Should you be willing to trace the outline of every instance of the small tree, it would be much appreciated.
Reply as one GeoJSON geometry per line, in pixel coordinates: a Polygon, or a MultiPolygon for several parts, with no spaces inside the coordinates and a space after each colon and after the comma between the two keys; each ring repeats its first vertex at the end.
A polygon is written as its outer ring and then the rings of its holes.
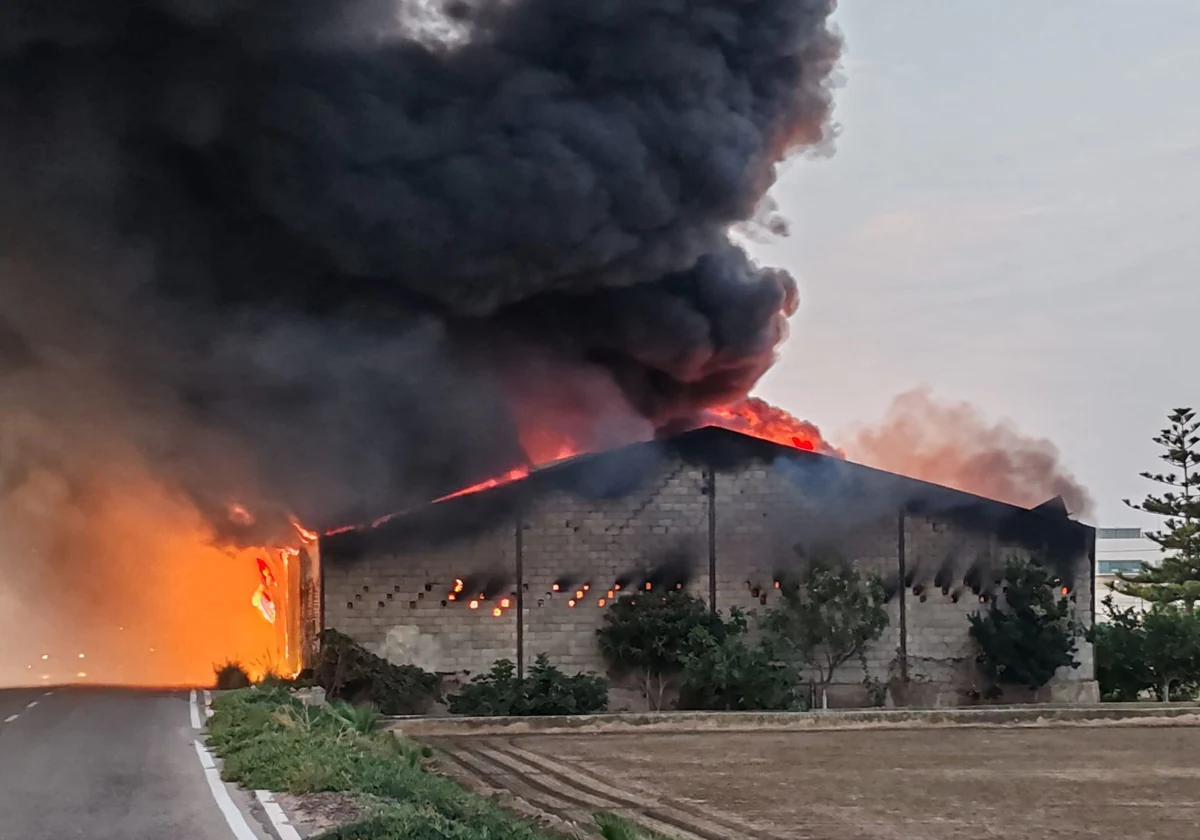
{"type": "Polygon", "coordinates": [[[669,590],[663,593],[645,592],[627,594],[613,602],[605,612],[602,627],[596,631],[602,655],[615,672],[637,675],[641,690],[650,708],[656,710],[661,709],[666,688],[671,679],[682,672],[691,643],[691,635],[694,628],[704,628],[716,641],[723,641],[727,629],[720,616],[712,612],[702,600],[681,590],[669,590]]]}
{"type": "Polygon", "coordinates": [[[838,668],[849,660],[861,657],[869,644],[879,638],[888,623],[885,589],[878,575],[865,577],[831,557],[817,557],[798,580],[781,581],[782,604],[768,612],[763,621],[763,628],[773,649],[787,660],[815,670],[822,705],[827,705],[827,691],[838,668]]]}
{"type": "Polygon", "coordinates": [[[1061,666],[1078,667],[1080,663],[1074,657],[1082,628],[1074,618],[1067,597],[1055,597],[1053,576],[1043,566],[1018,559],[1008,561],[1005,572],[1003,605],[994,601],[986,611],[970,615],[970,634],[980,648],[976,660],[990,684],[990,697],[1000,696],[1003,685],[1022,685],[1036,691],[1046,684],[1061,666]]]}
{"type": "Polygon", "coordinates": [[[1160,701],[1169,702],[1173,699],[1188,699],[1195,695],[1200,679],[1200,617],[1194,609],[1184,609],[1172,604],[1156,604],[1142,617],[1145,662],[1154,676],[1153,690],[1160,701]]]}
{"type": "Polygon", "coordinates": [[[1097,678],[1102,699],[1121,702],[1136,701],[1143,691],[1153,689],[1157,681],[1147,659],[1145,646],[1146,640],[1140,613],[1133,608],[1118,608],[1110,594],[1102,601],[1109,620],[1096,623],[1089,632],[1088,639],[1093,643],[1097,678]]]}
{"type": "Polygon", "coordinates": [[[1168,416],[1169,426],[1152,440],[1165,450],[1159,457],[1173,468],[1165,473],[1142,472],[1142,477],[1170,488],[1160,496],[1149,495],[1139,504],[1124,500],[1131,508],[1165,518],[1163,530],[1145,534],[1148,538],[1159,544],[1165,552],[1161,565],[1155,566],[1143,563],[1143,569],[1134,577],[1119,576],[1113,585],[1116,590],[1154,603],[1181,603],[1189,613],[1200,599],[1200,469],[1200,422],[1191,408],[1179,408],[1168,416]]]}
{"type": "Polygon", "coordinates": [[[796,670],[777,660],[768,644],[749,645],[746,640],[748,627],[745,614],[736,607],[731,609],[724,638],[719,640],[707,627],[697,627],[692,630],[684,660],[684,681],[680,691],[679,709],[731,711],[786,710],[797,708],[796,686],[798,681],[796,670]]]}
{"type": "Polygon", "coordinates": [[[1109,621],[1098,623],[1088,636],[1094,645],[1097,677],[1104,700],[1131,701],[1138,699],[1142,692],[1151,691],[1161,701],[1188,699],[1200,692],[1200,615],[1172,604],[1155,604],[1146,614],[1134,608],[1117,609],[1110,594],[1104,601],[1109,621]]]}

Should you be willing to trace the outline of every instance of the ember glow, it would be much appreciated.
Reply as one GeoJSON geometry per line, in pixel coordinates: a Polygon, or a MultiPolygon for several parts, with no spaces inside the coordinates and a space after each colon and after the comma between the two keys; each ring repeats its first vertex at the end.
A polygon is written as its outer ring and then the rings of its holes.
{"type": "Polygon", "coordinates": [[[433,501],[438,502],[487,490],[523,479],[529,475],[530,467],[515,468],[501,476],[489,479],[483,481],[438,498],[433,501]]]}

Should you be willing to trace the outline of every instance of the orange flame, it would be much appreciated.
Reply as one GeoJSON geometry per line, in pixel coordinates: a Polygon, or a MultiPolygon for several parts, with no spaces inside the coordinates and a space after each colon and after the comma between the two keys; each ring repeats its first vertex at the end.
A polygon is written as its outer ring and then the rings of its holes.
{"type": "Polygon", "coordinates": [[[303,543],[312,543],[319,539],[319,534],[304,527],[295,517],[291,517],[290,521],[303,543]]]}
{"type": "Polygon", "coordinates": [[[251,599],[251,603],[255,608],[259,610],[268,623],[274,624],[276,620],[276,608],[273,600],[266,591],[265,586],[260,585],[255,591],[251,599]]]}
{"type": "Polygon", "coordinates": [[[261,558],[257,558],[257,564],[262,587],[275,587],[277,582],[272,571],[266,561],[261,558]]]}
{"type": "Polygon", "coordinates": [[[801,420],[784,410],[771,405],[760,399],[748,397],[735,403],[709,410],[704,418],[708,423],[779,444],[803,450],[844,457],[843,453],[828,443],[814,424],[801,420]]]}
{"type": "MultiPolygon", "coordinates": [[[[814,424],[800,419],[758,398],[747,397],[734,403],[706,410],[701,416],[699,426],[709,425],[720,427],[796,449],[845,458],[844,453],[827,442],[814,424]]],[[[527,477],[536,468],[578,455],[585,450],[569,439],[544,429],[522,430],[520,437],[526,458],[526,464],[432,500],[436,503],[477,493],[513,483],[527,477]]],[[[319,534],[305,528],[293,517],[291,522],[305,543],[319,539],[319,534]]],[[[359,526],[348,525],[324,531],[327,536],[357,530],[359,526]]],[[[404,512],[400,511],[377,518],[369,527],[378,527],[404,512]]]]}
{"type": "Polygon", "coordinates": [[[475,493],[517,481],[529,475],[529,468],[522,467],[513,469],[499,477],[488,479],[455,492],[435,499],[434,502],[439,502],[458,497],[475,493]]]}

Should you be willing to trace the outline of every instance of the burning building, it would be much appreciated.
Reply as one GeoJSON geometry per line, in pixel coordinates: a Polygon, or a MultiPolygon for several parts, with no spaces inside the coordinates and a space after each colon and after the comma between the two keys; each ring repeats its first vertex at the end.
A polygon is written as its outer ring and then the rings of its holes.
{"type": "MultiPolygon", "coordinates": [[[[732,574],[711,596],[721,607],[762,585],[739,557],[732,474],[692,464],[652,493],[662,467],[643,463],[645,486],[606,471],[673,449],[644,443],[712,419],[786,446],[831,451],[805,423],[775,436],[770,409],[744,400],[773,362],[798,304],[798,285],[785,270],[755,264],[732,235],[743,224],[778,230],[766,195],[789,154],[829,149],[841,39],[832,21],[836,0],[444,0],[8,0],[0,5],[0,625],[0,684],[36,675],[23,635],[77,657],[80,638],[133,665],[106,669],[109,681],[201,683],[224,657],[291,667],[298,637],[311,642],[319,581],[310,534],[450,493],[455,497],[371,531],[326,537],[329,623],[392,646],[407,632],[437,666],[477,668],[495,654],[555,645],[537,635],[557,615],[575,616],[668,548],[690,562],[688,586],[732,574]],[[364,572],[390,551],[404,554],[385,585],[364,572]],[[575,452],[614,452],[544,470],[534,468],[575,452]],[[579,486],[537,495],[556,476],[578,476],[579,486]],[[571,608],[551,585],[582,593],[571,608]],[[711,485],[707,508],[687,494],[711,485]]],[[[754,562],[770,566],[793,548],[774,545],[754,562]]],[[[762,508],[756,528],[793,516],[762,508]]],[[[940,449],[919,463],[948,463],[940,449]]]]}
{"type": "MultiPolygon", "coordinates": [[[[889,626],[866,656],[867,676],[884,681],[906,676],[932,693],[925,702],[960,703],[976,685],[967,616],[998,595],[1000,573],[1007,558],[1020,554],[1050,565],[1086,626],[1095,615],[1092,577],[1093,529],[1070,519],[1057,503],[1024,509],[723,428],[704,427],[665,439],[563,460],[513,480],[448,497],[365,528],[328,535],[319,540],[321,620],[392,659],[459,676],[483,672],[499,657],[524,665],[543,652],[564,669],[605,670],[595,638],[606,602],[631,590],[686,589],[706,599],[714,610],[767,608],[778,599],[777,583],[817,554],[831,551],[864,572],[880,574],[889,594],[889,626]]],[[[1081,642],[1081,667],[1056,676],[1048,693],[1055,698],[1095,699],[1091,646],[1081,642]]],[[[863,676],[856,665],[844,667],[838,691],[847,702],[859,701],[863,676]]]]}

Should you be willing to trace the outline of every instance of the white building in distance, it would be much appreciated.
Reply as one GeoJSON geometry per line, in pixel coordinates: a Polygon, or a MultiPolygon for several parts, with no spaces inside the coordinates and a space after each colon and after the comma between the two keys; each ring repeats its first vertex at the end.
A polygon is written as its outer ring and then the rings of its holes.
{"type": "Polygon", "coordinates": [[[1113,592],[1108,586],[1122,573],[1129,575],[1136,574],[1141,568],[1143,562],[1153,565],[1159,565],[1163,553],[1160,546],[1145,536],[1141,528],[1132,527],[1098,527],[1096,533],[1096,621],[1107,620],[1107,612],[1102,604],[1104,597],[1111,593],[1118,608],[1136,607],[1144,610],[1147,604],[1140,599],[1113,592]]]}

